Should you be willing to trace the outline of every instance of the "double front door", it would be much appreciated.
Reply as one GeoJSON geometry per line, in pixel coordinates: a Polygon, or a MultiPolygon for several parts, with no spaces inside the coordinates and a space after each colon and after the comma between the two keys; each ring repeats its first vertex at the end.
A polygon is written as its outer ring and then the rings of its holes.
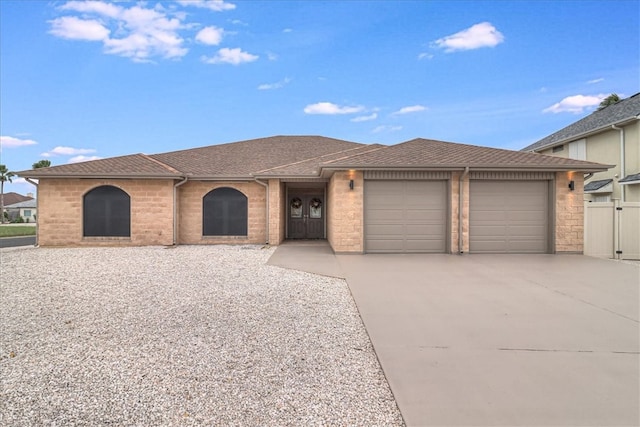
{"type": "Polygon", "coordinates": [[[290,191],[288,198],[288,216],[288,238],[293,239],[324,239],[324,218],[325,214],[324,191],[290,191]]]}

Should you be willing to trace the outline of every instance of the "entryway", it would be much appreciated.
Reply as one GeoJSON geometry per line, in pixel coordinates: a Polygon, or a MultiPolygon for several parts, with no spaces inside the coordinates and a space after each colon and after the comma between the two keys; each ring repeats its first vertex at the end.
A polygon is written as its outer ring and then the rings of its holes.
{"type": "Polygon", "coordinates": [[[325,216],[326,212],[325,199],[325,190],[323,185],[322,187],[310,188],[303,188],[289,187],[287,193],[287,239],[325,239],[325,216]]]}

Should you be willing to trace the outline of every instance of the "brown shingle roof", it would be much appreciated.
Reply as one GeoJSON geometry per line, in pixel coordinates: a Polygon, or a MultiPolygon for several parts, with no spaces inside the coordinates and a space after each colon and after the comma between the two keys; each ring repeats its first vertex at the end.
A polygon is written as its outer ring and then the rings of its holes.
{"type": "Polygon", "coordinates": [[[484,169],[537,169],[595,171],[606,170],[609,166],[589,162],[532,153],[477,146],[417,138],[416,139],[381,149],[357,155],[344,159],[322,163],[323,168],[329,169],[342,168],[358,168],[362,169],[373,168],[427,168],[438,169],[470,167],[484,169]]]}
{"type": "Polygon", "coordinates": [[[130,155],[110,158],[50,167],[18,172],[16,174],[23,177],[36,178],[41,178],[54,177],[58,178],[67,177],[126,177],[149,178],[168,178],[181,176],[180,172],[144,154],[134,154],[130,155]]]}
{"type": "Polygon", "coordinates": [[[194,178],[222,178],[226,177],[243,178],[252,178],[253,173],[318,157],[329,154],[366,146],[362,144],[319,136],[276,136],[263,138],[159,154],[150,156],[194,178]]]}
{"type": "Polygon", "coordinates": [[[4,193],[3,196],[4,205],[6,208],[6,206],[26,201],[34,199],[32,198],[34,197],[24,196],[22,195],[14,192],[10,192],[8,193],[4,193]]]}

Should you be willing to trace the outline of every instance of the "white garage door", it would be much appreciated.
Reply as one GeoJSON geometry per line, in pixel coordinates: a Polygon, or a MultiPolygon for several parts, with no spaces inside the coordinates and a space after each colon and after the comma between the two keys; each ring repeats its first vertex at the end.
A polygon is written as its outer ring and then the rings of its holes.
{"type": "Polygon", "coordinates": [[[469,223],[470,253],[547,253],[549,245],[549,202],[547,181],[472,181],[470,183],[470,218],[469,223]]]}
{"type": "Polygon", "coordinates": [[[369,253],[443,253],[446,249],[447,215],[446,190],[446,181],[365,181],[364,203],[365,207],[364,217],[365,251],[369,253]]]}

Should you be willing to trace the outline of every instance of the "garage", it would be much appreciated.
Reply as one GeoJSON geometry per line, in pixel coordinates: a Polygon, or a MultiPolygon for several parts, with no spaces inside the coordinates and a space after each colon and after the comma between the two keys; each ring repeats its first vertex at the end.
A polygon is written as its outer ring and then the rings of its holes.
{"type": "Polygon", "coordinates": [[[369,253],[444,253],[446,249],[447,221],[447,204],[446,200],[447,181],[379,180],[365,181],[364,210],[364,227],[365,251],[369,253]]]}
{"type": "Polygon", "coordinates": [[[508,181],[470,180],[469,229],[469,250],[473,253],[549,253],[549,186],[548,181],[508,181]]]}

